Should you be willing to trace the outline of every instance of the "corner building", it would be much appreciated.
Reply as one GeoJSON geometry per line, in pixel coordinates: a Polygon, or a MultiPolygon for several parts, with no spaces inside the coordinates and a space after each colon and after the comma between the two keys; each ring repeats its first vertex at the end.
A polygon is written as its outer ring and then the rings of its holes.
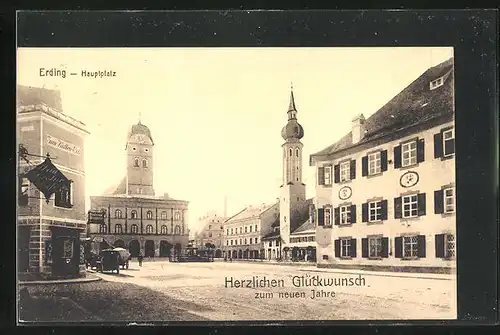
{"type": "Polygon", "coordinates": [[[82,238],[85,239],[87,224],[85,206],[84,140],[88,134],[85,124],[63,113],[60,92],[56,90],[24,86],[17,86],[17,134],[18,144],[23,146],[28,151],[27,160],[19,158],[18,165],[18,190],[19,194],[17,235],[18,241],[18,273],[32,273],[46,277],[62,278],[85,276],[82,238]],[[67,189],[56,192],[47,202],[42,193],[22,175],[43,162],[47,154],[57,169],[71,181],[67,189]]]}
{"type": "Polygon", "coordinates": [[[187,224],[188,202],[171,198],[166,194],[156,197],[153,182],[153,172],[154,144],[150,129],[139,121],[138,124],[132,126],[128,134],[125,148],[126,154],[126,175],[119,184],[111,187],[102,195],[91,197],[91,211],[99,211],[104,212],[105,224],[90,223],[88,234],[91,239],[93,251],[98,251],[112,246],[127,248],[133,257],[137,257],[141,253],[147,257],[172,257],[179,253],[187,246],[189,239],[189,232],[187,224]]]}
{"type": "Polygon", "coordinates": [[[398,271],[451,272],[456,267],[455,256],[456,251],[454,103],[453,58],[429,69],[367,120],[362,114],[353,119],[351,131],[337,142],[310,157],[310,164],[316,167],[316,201],[318,225],[316,232],[318,251],[317,263],[319,267],[359,268],[398,271]]]}

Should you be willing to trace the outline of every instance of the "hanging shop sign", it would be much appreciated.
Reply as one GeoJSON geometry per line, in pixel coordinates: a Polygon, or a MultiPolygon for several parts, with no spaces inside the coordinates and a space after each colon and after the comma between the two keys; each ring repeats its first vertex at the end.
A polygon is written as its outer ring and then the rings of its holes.
{"type": "Polygon", "coordinates": [[[44,162],[38,165],[34,168],[27,172],[24,177],[26,178],[37,187],[38,190],[44,194],[47,204],[51,196],[56,192],[64,188],[69,188],[71,181],[59,170],[53,164],[48,156],[44,162]]]}

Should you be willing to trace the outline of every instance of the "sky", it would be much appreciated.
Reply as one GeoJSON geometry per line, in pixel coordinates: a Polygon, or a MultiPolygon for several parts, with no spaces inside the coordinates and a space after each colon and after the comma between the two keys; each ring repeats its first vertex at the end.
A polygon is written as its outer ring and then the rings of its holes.
{"type": "Polygon", "coordinates": [[[86,196],[100,195],[111,185],[119,182],[125,174],[125,146],[129,129],[140,120],[150,128],[154,143],[154,186],[157,196],[167,192],[171,198],[189,201],[189,226],[192,231],[198,230],[198,218],[212,210],[224,215],[224,198],[227,198],[226,214],[232,216],[247,206],[276,202],[282,182],[282,146],[281,130],[286,124],[292,82],[299,123],[304,127],[303,179],[308,197],[314,197],[314,170],[309,165],[309,156],[335,142],[351,130],[351,120],[356,115],[370,116],[430,67],[453,57],[453,49],[448,47],[380,48],[42,48],[18,48],[17,84],[61,90],[63,113],[84,122],[90,133],[85,142],[86,196]],[[57,68],[72,72],[108,70],[116,73],[115,77],[89,78],[78,76],[54,77],[40,76],[40,68],[57,68]]]}

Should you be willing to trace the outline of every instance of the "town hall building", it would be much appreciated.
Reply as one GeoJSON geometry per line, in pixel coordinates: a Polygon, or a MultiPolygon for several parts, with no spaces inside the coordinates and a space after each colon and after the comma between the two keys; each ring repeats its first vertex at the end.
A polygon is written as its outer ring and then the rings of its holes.
{"type": "Polygon", "coordinates": [[[171,198],[166,194],[156,197],[153,182],[154,143],[150,129],[140,122],[132,126],[127,137],[126,150],[126,175],[118,185],[110,187],[103,195],[90,197],[92,212],[100,212],[104,214],[104,222],[98,223],[93,223],[89,219],[89,229],[88,234],[92,242],[92,247],[94,251],[113,246],[127,248],[134,258],[140,254],[146,257],[172,257],[186,247],[189,241],[189,233],[187,224],[188,202],[171,198]]]}

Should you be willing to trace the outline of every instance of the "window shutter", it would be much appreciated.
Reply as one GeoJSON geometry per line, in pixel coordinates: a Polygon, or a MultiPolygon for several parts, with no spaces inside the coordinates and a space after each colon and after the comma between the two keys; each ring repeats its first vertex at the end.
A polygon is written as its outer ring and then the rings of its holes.
{"type": "Polygon", "coordinates": [[[439,235],[435,235],[435,252],[436,258],[444,258],[445,256],[445,247],[444,249],[445,234],[437,234],[439,235]]]}
{"type": "Polygon", "coordinates": [[[402,198],[400,197],[396,197],[398,198],[394,198],[394,215],[395,219],[403,218],[402,217],[402,198]]]}
{"type": "Polygon", "coordinates": [[[435,158],[439,158],[443,157],[443,134],[444,133],[440,132],[434,135],[434,156],[435,158]]]}
{"type": "Polygon", "coordinates": [[[444,198],[443,190],[436,190],[438,191],[434,191],[434,210],[435,214],[440,214],[444,212],[444,206],[443,202],[444,202],[443,196],[444,198]]]}
{"type": "Polygon", "coordinates": [[[368,238],[363,238],[361,239],[362,243],[362,258],[368,258],[368,238]]]}
{"type": "Polygon", "coordinates": [[[388,218],[388,204],[387,200],[382,200],[381,203],[381,220],[387,220],[388,218]]]}
{"type": "Polygon", "coordinates": [[[355,258],[357,257],[357,252],[356,239],[351,239],[350,252],[350,257],[355,258]]]}
{"type": "Polygon", "coordinates": [[[418,216],[422,216],[426,215],[426,195],[425,193],[421,193],[419,194],[418,195],[418,216]]]}
{"type": "Polygon", "coordinates": [[[334,249],[335,257],[339,258],[340,256],[340,239],[338,239],[334,241],[334,249]]]}
{"type": "Polygon", "coordinates": [[[387,237],[383,237],[382,239],[381,237],[381,246],[382,248],[381,253],[381,257],[386,258],[388,258],[389,250],[389,242],[387,237]]]}
{"type": "Polygon", "coordinates": [[[395,246],[394,244],[395,252],[395,258],[402,258],[403,245],[402,244],[402,237],[396,237],[395,240],[395,246]]]}
{"type": "Polygon", "coordinates": [[[318,211],[318,226],[324,226],[324,210],[323,208],[319,208],[318,211]]]}
{"type": "Polygon", "coordinates": [[[320,185],[324,185],[325,183],[325,168],[323,167],[319,167],[318,170],[318,184],[320,185]]]}
{"type": "Polygon", "coordinates": [[[340,167],[339,165],[335,165],[334,168],[334,181],[335,183],[339,183],[340,181],[340,167]]]}
{"type": "Polygon", "coordinates": [[[446,153],[455,153],[455,140],[454,138],[446,141],[445,146],[446,153]]]}
{"type": "Polygon", "coordinates": [[[364,156],[363,158],[362,156],[362,175],[363,177],[368,175],[368,156],[364,156]]]}
{"type": "Polygon", "coordinates": [[[362,206],[362,222],[368,222],[369,217],[368,216],[368,203],[363,203],[362,206]]]}
{"type": "Polygon", "coordinates": [[[339,225],[340,223],[340,210],[338,207],[334,209],[334,223],[335,225],[339,225]]]}
{"type": "Polygon", "coordinates": [[[418,238],[417,246],[418,250],[417,250],[419,259],[420,258],[425,258],[426,256],[426,245],[425,236],[423,235],[419,235],[418,238]]]}
{"type": "Polygon", "coordinates": [[[350,163],[350,179],[352,180],[356,178],[356,160],[351,160],[350,163]]]}
{"type": "Polygon", "coordinates": [[[423,162],[425,157],[425,143],[424,139],[418,139],[417,142],[417,149],[416,147],[417,155],[417,163],[423,162]]]}
{"type": "Polygon", "coordinates": [[[401,166],[401,145],[394,147],[394,168],[400,168],[401,166]]]}
{"type": "Polygon", "coordinates": [[[381,150],[381,170],[382,172],[387,171],[388,167],[388,163],[387,150],[383,150],[382,152],[381,150]]]}
{"type": "Polygon", "coordinates": [[[350,208],[351,222],[352,224],[356,223],[356,205],[351,205],[350,208]]]}

